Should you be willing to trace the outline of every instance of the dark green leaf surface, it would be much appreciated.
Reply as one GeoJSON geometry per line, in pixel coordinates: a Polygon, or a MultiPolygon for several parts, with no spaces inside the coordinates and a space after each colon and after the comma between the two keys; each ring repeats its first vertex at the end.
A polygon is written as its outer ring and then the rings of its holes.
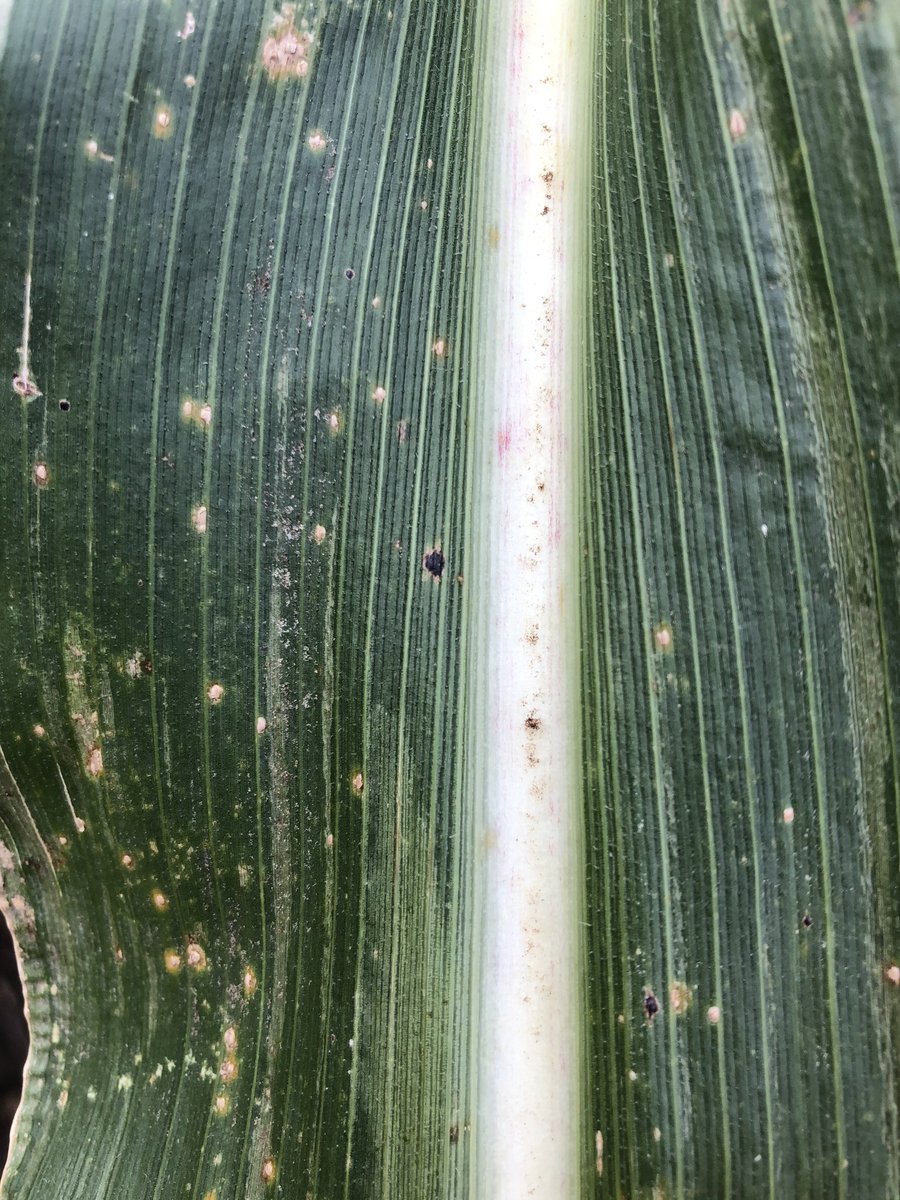
{"type": "MultiPolygon", "coordinates": [[[[503,1156],[503,1135],[475,1147],[477,1026],[479,814],[471,759],[491,755],[470,647],[497,632],[474,628],[493,580],[479,577],[480,412],[493,401],[466,366],[488,356],[472,309],[491,256],[474,238],[483,164],[488,6],[315,2],[278,13],[258,0],[205,0],[192,10],[151,0],[15,0],[0,72],[0,330],[9,386],[0,414],[0,875],[26,978],[32,1041],[26,1096],[4,1192],[12,1200],[477,1197],[480,1156],[503,1156]],[[445,563],[439,585],[422,562],[437,547],[445,563]]],[[[893,2],[844,9],[832,0],[609,0],[584,36],[595,57],[592,223],[573,243],[592,247],[580,446],[571,448],[582,500],[582,721],[587,902],[583,1196],[707,1200],[893,1200],[900,1192],[897,1091],[900,991],[886,972],[900,961],[900,566],[898,12],[893,2]]]]}
{"type": "Polygon", "coordinates": [[[457,808],[451,803],[459,692],[465,472],[458,356],[434,354],[435,340],[461,344],[461,257],[467,161],[456,153],[470,67],[465,11],[328,5],[297,9],[294,40],[309,25],[308,74],[272,79],[262,65],[289,24],[260,3],[198,5],[191,35],[174,5],[128,3],[23,5],[14,12],[3,73],[3,329],[10,368],[21,336],[24,282],[31,275],[30,368],[41,398],[3,401],[2,686],[3,814],[16,871],[3,874],[8,895],[28,898],[17,930],[25,957],[34,1050],[9,1196],[258,1196],[270,1171],[282,1195],[451,1195],[467,1154],[448,1134],[468,1113],[449,1047],[466,1044],[461,1030],[457,808]],[[422,555],[438,543],[448,564],[441,586],[422,568],[422,555]]]}
{"type": "Polygon", "coordinates": [[[891,15],[868,7],[857,26],[834,4],[645,5],[622,2],[606,5],[598,51],[599,100],[594,222],[596,248],[592,398],[586,418],[584,734],[588,768],[595,1121],[604,1134],[604,1195],[697,1197],[884,1197],[898,1195],[897,996],[884,971],[897,958],[899,929],[896,704],[898,693],[898,293],[896,219],[876,113],[891,95],[860,67],[858,38],[888,51],[891,15]],[[650,1022],[641,1012],[645,987],[658,997],[660,1011],[650,1022]]]}

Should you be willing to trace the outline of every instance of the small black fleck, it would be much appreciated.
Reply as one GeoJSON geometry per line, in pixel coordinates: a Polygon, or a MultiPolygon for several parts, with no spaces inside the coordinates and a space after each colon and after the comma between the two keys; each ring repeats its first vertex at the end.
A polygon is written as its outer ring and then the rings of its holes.
{"type": "Polygon", "coordinates": [[[69,400],[65,399],[59,399],[59,407],[60,411],[64,412],[68,412],[71,406],[69,400]]]}
{"type": "Polygon", "coordinates": [[[344,273],[347,280],[352,280],[355,276],[355,271],[351,268],[347,268],[344,273]]]}
{"type": "Polygon", "coordinates": [[[648,1022],[652,1022],[653,1018],[659,1011],[659,1004],[654,994],[651,990],[646,988],[643,1001],[643,1006],[648,1022]]]}
{"type": "Polygon", "coordinates": [[[439,549],[435,548],[426,553],[423,560],[424,567],[436,580],[440,580],[445,566],[445,557],[439,549]]]}
{"type": "Polygon", "coordinates": [[[808,929],[813,925],[813,921],[810,915],[806,914],[803,918],[802,923],[804,927],[808,929]]]}

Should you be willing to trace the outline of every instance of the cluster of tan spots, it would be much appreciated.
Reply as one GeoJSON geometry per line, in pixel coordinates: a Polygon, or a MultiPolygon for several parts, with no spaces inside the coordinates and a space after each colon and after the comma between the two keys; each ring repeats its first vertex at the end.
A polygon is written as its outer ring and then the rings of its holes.
{"type": "Polygon", "coordinates": [[[212,407],[208,402],[200,403],[191,396],[187,395],[182,399],[181,414],[183,421],[194,423],[203,428],[209,427],[212,419],[212,407]]]}
{"type": "Polygon", "coordinates": [[[680,981],[674,981],[670,984],[669,991],[669,997],[671,1009],[676,1015],[680,1015],[684,1013],[690,1005],[693,997],[689,985],[680,981]]]}
{"type": "Polygon", "coordinates": [[[244,969],[243,980],[243,989],[245,996],[249,998],[255,993],[257,986],[257,979],[256,974],[252,967],[248,966],[244,969]]]}
{"type": "Polygon", "coordinates": [[[328,147],[328,138],[319,130],[314,130],[307,138],[307,147],[314,153],[320,154],[328,147]]]}
{"type": "Polygon", "coordinates": [[[165,911],[168,907],[168,899],[159,889],[155,889],[151,895],[151,901],[154,907],[159,911],[165,911]]]}
{"type": "Polygon", "coordinates": [[[721,1018],[721,1011],[719,1007],[714,1005],[707,1009],[706,1017],[708,1022],[713,1025],[717,1025],[721,1018]]]}
{"type": "Polygon", "coordinates": [[[445,337],[439,336],[434,341],[432,345],[433,356],[439,360],[443,360],[447,358],[449,351],[448,342],[445,337]]]}
{"type": "Polygon", "coordinates": [[[294,21],[296,9],[294,5],[287,4],[282,7],[281,14],[276,17],[269,34],[262,47],[261,58],[263,67],[270,80],[276,81],[285,79],[304,78],[310,70],[309,55],[313,40],[312,35],[305,29],[298,30],[294,21]]]}
{"type": "Polygon", "coordinates": [[[900,966],[893,964],[886,968],[885,973],[887,980],[895,986],[900,987],[900,966]]]}
{"type": "Polygon", "coordinates": [[[207,690],[207,696],[211,704],[219,704],[224,696],[224,687],[218,683],[212,683],[207,690]]]}
{"type": "Polygon", "coordinates": [[[317,524],[314,529],[312,535],[312,539],[317,545],[321,545],[324,541],[327,535],[327,531],[323,525],[317,524]]]}
{"type": "Polygon", "coordinates": [[[186,14],[182,28],[176,32],[176,36],[179,40],[186,41],[196,30],[196,20],[193,13],[189,10],[186,14]]]}
{"type": "Polygon", "coordinates": [[[208,524],[208,511],[206,505],[200,505],[193,509],[191,517],[191,521],[194,529],[197,533],[202,534],[206,533],[208,524]]]}
{"type": "Polygon", "coordinates": [[[264,1183],[268,1184],[274,1181],[276,1174],[276,1167],[273,1158],[268,1158],[263,1161],[261,1169],[261,1175],[264,1183]]]}
{"type": "Polygon", "coordinates": [[[176,973],[181,970],[182,962],[181,956],[175,949],[168,949],[164,955],[164,961],[166,969],[169,973],[176,973]]]}
{"type": "Polygon", "coordinates": [[[352,784],[353,791],[357,794],[362,794],[364,787],[364,780],[362,772],[358,770],[353,777],[352,784]]]}
{"type": "Polygon", "coordinates": [[[84,148],[86,156],[91,160],[96,160],[108,163],[112,163],[114,160],[113,156],[100,150],[98,143],[93,137],[85,141],[84,148]]]}
{"type": "Polygon", "coordinates": [[[380,405],[385,401],[387,392],[383,386],[377,386],[372,394],[372,398],[375,403],[380,405]]]}
{"type": "Polygon", "coordinates": [[[264,733],[267,727],[267,719],[263,716],[258,716],[256,722],[256,732],[260,735],[264,733]]]}
{"type": "Polygon", "coordinates": [[[32,481],[39,487],[45,487],[49,484],[50,478],[50,473],[48,465],[42,461],[38,461],[33,465],[32,472],[32,481]]]}

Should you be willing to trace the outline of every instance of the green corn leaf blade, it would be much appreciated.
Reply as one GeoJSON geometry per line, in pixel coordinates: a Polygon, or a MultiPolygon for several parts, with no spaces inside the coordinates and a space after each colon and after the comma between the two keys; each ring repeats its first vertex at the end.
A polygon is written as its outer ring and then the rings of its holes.
{"type": "Polygon", "coordinates": [[[6,451],[0,470],[0,874],[27,987],[32,1053],[4,1193],[11,1198],[312,1197],[893,1197],[900,1192],[896,1082],[900,1030],[898,446],[898,14],[895,6],[775,3],[457,4],[166,5],[150,0],[12,2],[3,54],[0,310],[10,385],[0,413],[6,451]]]}

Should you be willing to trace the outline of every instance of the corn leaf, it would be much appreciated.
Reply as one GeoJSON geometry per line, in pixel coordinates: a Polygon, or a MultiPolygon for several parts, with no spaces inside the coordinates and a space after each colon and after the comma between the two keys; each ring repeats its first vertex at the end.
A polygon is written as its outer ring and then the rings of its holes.
{"type": "Polygon", "coordinates": [[[32,1050],[2,1193],[11,1200],[506,1197],[866,1198],[900,1195],[897,1075],[900,1064],[900,586],[900,240],[900,14],[894,2],[843,7],[834,0],[612,0],[268,4],[255,0],[14,0],[0,8],[0,360],[9,374],[0,422],[0,879],[26,988],[32,1050]]]}

